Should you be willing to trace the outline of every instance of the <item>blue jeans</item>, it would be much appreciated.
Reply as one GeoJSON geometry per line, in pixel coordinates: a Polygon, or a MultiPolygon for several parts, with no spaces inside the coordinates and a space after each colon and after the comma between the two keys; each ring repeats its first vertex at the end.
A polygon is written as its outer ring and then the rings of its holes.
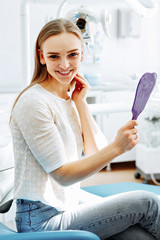
{"type": "Polygon", "coordinates": [[[128,193],[118,194],[110,197],[93,199],[93,202],[90,202],[79,204],[77,208],[71,211],[61,212],[50,206],[44,204],[39,201],[30,201],[22,199],[17,199],[16,223],[18,232],[64,230],[84,230],[92,232],[99,236],[102,239],[109,239],[128,240],[140,240],[144,239],[147,240],[160,239],[160,200],[155,194],[143,191],[133,191],[128,193]]]}

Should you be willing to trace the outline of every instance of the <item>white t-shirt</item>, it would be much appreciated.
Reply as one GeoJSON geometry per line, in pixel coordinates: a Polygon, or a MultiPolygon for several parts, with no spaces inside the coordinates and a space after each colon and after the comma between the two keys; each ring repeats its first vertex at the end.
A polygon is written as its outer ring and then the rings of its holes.
{"type": "Polygon", "coordinates": [[[14,196],[15,199],[26,199],[36,201],[37,200],[50,205],[61,211],[72,209],[79,203],[79,193],[80,187],[79,183],[65,187],[60,185],[53,179],[49,173],[65,164],[65,163],[77,160],[81,158],[83,147],[82,133],[78,114],[74,103],[71,99],[65,100],[55,96],[46,90],[37,83],[22,94],[14,108],[12,115],[11,128],[15,161],[15,173],[14,196]]]}

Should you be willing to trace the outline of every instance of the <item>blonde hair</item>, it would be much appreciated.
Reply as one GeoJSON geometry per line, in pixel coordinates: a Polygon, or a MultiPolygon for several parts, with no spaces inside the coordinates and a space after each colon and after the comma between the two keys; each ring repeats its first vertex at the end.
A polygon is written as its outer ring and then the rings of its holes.
{"type": "Polygon", "coordinates": [[[81,41],[83,44],[83,41],[82,34],[80,30],[73,22],[69,20],[64,18],[59,18],[61,19],[55,19],[49,22],[45,25],[44,25],[39,34],[36,41],[35,48],[35,58],[34,65],[35,63],[34,70],[31,82],[24,90],[22,90],[16,99],[13,105],[9,122],[11,122],[12,112],[18,100],[23,93],[28,89],[34,85],[38,83],[40,83],[48,79],[49,75],[48,70],[47,72],[46,66],[41,64],[40,59],[38,53],[38,49],[41,49],[41,47],[45,40],[51,36],[60,34],[66,32],[71,33],[77,36],[81,41]]]}

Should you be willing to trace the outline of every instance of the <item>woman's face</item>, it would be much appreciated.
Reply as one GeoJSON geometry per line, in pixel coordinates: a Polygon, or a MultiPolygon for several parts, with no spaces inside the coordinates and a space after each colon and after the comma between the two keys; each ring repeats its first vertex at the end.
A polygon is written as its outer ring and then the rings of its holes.
{"type": "Polygon", "coordinates": [[[42,45],[41,50],[39,50],[39,52],[40,60],[41,64],[46,64],[46,67],[48,72],[52,77],[55,80],[62,84],[70,84],[72,80],[78,71],[80,66],[80,62],[82,61],[83,57],[83,52],[81,40],[75,35],[74,34],[65,32],[54,36],[49,37],[42,45]]]}

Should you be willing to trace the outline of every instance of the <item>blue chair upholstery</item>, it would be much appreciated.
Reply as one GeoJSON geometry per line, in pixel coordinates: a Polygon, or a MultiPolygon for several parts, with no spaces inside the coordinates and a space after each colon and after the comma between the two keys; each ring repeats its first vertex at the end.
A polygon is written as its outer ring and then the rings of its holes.
{"type": "MultiPolygon", "coordinates": [[[[58,231],[34,232],[22,233],[18,233],[10,229],[4,225],[5,224],[0,223],[0,239],[5,240],[52,240],[50,239],[55,240],[53,239],[60,240],[74,240],[100,240],[99,237],[92,233],[85,231],[81,231],[77,230],[73,231],[58,231]]],[[[104,197],[110,196],[115,194],[129,191],[138,190],[143,190],[153,192],[157,194],[158,195],[160,195],[160,187],[156,186],[139,183],[131,183],[126,182],[122,183],[106,184],[93,186],[85,187],[83,189],[91,193],[95,194],[99,196],[104,197]]]]}
{"type": "Polygon", "coordinates": [[[67,240],[65,239],[72,240],[100,240],[99,237],[92,233],[85,231],[55,231],[37,232],[32,232],[22,233],[18,233],[10,229],[4,225],[5,224],[0,223],[0,239],[3,240],[55,240],[67,240]]]}
{"type": "Polygon", "coordinates": [[[122,183],[105,184],[93,186],[85,187],[82,189],[86,190],[86,191],[102,197],[105,197],[113,195],[120,193],[137,190],[142,190],[152,192],[158,195],[160,195],[160,187],[158,186],[147,184],[138,183],[130,182],[120,182],[122,183]]]}

